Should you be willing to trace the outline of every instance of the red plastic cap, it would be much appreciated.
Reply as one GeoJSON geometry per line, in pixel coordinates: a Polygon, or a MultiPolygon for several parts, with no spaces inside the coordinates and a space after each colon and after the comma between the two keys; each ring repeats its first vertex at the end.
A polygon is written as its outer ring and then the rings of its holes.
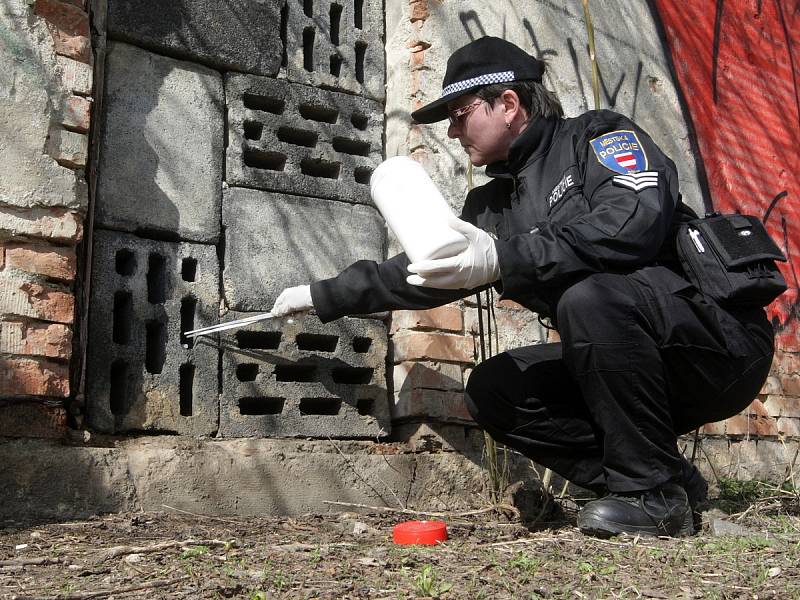
{"type": "Polygon", "coordinates": [[[409,545],[413,544],[426,545],[434,545],[442,542],[448,539],[447,529],[445,523],[440,521],[408,521],[397,524],[393,529],[393,540],[395,544],[402,545],[409,545]]]}

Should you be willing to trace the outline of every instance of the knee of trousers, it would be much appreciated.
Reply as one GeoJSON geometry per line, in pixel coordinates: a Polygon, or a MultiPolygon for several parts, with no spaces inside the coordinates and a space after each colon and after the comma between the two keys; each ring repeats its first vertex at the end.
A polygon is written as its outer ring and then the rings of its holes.
{"type": "Polygon", "coordinates": [[[492,409],[496,392],[497,375],[494,371],[491,360],[488,361],[478,364],[471,373],[465,389],[465,403],[470,414],[477,424],[482,427],[491,422],[491,418],[494,413],[492,409]]]}
{"type": "Polygon", "coordinates": [[[591,275],[568,288],[560,298],[557,307],[557,320],[562,339],[567,344],[574,339],[586,340],[603,331],[609,326],[613,329],[615,323],[619,323],[628,318],[634,305],[635,300],[627,294],[629,284],[623,275],[601,273],[591,275]]]}

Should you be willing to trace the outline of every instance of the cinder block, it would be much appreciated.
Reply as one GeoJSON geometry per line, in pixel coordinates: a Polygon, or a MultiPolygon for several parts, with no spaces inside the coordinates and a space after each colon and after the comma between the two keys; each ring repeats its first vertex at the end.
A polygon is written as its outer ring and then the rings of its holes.
{"type": "Polygon", "coordinates": [[[144,237],[160,237],[166,234],[192,241],[213,242],[218,239],[223,155],[223,117],[224,105],[221,74],[190,63],[166,58],[125,44],[111,43],[107,57],[104,113],[102,117],[98,172],[96,218],[101,226],[140,234],[144,237]]]}
{"type": "Polygon", "coordinates": [[[226,176],[229,184],[351,202],[370,203],[368,179],[382,159],[383,110],[381,104],[355,96],[267,78],[237,74],[226,74],[225,91],[228,108],[229,139],[226,176]]]}
{"type": "Polygon", "coordinates": [[[158,0],[116,0],[108,3],[108,29],[110,37],[153,49],[159,52],[225,69],[265,75],[276,75],[281,65],[283,47],[280,35],[281,7],[286,0],[183,0],[179,2],[158,0]]]}
{"type": "MultiPolygon", "coordinates": [[[[220,435],[225,437],[246,436],[302,436],[338,438],[383,437],[390,433],[390,424],[386,385],[385,362],[387,342],[386,326],[378,320],[345,318],[323,325],[315,316],[306,314],[288,318],[262,321],[232,334],[221,333],[223,353],[223,390],[220,409],[220,435]]],[[[228,313],[227,319],[242,318],[244,313],[228,313]]]]}
{"type": "Polygon", "coordinates": [[[241,188],[231,188],[225,191],[223,205],[223,221],[226,233],[226,257],[223,277],[226,301],[234,311],[265,311],[270,309],[278,294],[286,287],[303,284],[336,275],[345,267],[359,259],[383,260],[385,228],[379,213],[371,207],[296,196],[281,195],[241,188]]]}
{"type": "Polygon", "coordinates": [[[339,89],[379,100],[385,99],[384,77],[385,65],[383,34],[383,3],[379,0],[287,0],[287,37],[286,46],[288,76],[290,80],[312,85],[339,89]]]}
{"type": "Polygon", "coordinates": [[[104,432],[147,430],[169,431],[189,435],[211,435],[217,430],[218,408],[218,352],[215,346],[202,339],[196,342],[180,335],[184,331],[218,323],[219,271],[215,246],[152,241],[125,234],[96,230],[93,256],[93,280],[89,322],[87,412],[92,427],[104,432]]]}

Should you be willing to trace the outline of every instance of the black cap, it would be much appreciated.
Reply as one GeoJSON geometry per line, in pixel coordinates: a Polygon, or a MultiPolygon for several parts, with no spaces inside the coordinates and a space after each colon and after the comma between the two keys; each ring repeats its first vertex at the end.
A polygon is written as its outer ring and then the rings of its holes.
{"type": "Polygon", "coordinates": [[[411,113],[412,118],[419,123],[432,123],[446,119],[448,115],[447,103],[456,98],[487,85],[517,81],[530,80],[540,82],[545,69],[545,64],[510,42],[500,38],[487,36],[471,42],[455,51],[448,60],[446,71],[442,84],[442,96],[437,100],[411,113]]]}

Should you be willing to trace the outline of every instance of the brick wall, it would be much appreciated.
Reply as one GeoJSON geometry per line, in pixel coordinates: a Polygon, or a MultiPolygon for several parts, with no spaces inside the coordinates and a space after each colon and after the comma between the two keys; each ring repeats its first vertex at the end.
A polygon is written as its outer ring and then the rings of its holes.
{"type": "Polygon", "coordinates": [[[86,165],[92,98],[92,75],[88,12],[84,0],[37,0],[33,3],[8,0],[5,27],[14,42],[0,52],[3,68],[11,71],[17,86],[0,102],[1,124],[9,129],[0,133],[15,144],[0,144],[0,156],[7,170],[0,172],[3,183],[0,199],[0,405],[4,414],[0,422],[0,436],[52,437],[62,435],[68,422],[64,400],[74,391],[69,377],[76,323],[76,279],[78,271],[77,249],[82,239],[87,200],[84,170],[86,165]]]}

